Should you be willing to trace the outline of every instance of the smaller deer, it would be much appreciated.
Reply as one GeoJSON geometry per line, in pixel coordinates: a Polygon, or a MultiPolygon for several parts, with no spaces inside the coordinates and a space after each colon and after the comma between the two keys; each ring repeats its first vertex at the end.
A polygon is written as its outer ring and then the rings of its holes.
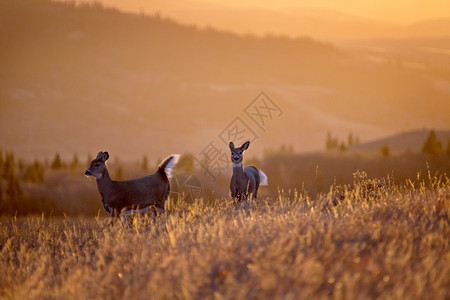
{"type": "Polygon", "coordinates": [[[230,187],[231,194],[234,203],[237,209],[236,197],[240,203],[242,200],[242,208],[244,209],[246,205],[247,199],[250,195],[251,199],[256,199],[259,186],[263,186],[268,185],[268,178],[262,171],[257,169],[256,167],[250,166],[243,168],[242,162],[243,158],[243,152],[248,149],[251,141],[247,141],[240,148],[235,148],[234,143],[230,141],[229,145],[231,152],[231,159],[233,166],[233,174],[231,178],[230,187]]]}
{"type": "Polygon", "coordinates": [[[120,214],[125,215],[137,212],[142,212],[151,210],[153,219],[154,219],[157,213],[164,213],[164,204],[168,197],[170,190],[170,184],[168,179],[171,177],[171,173],[179,158],[179,155],[171,155],[162,162],[155,173],[147,176],[125,181],[115,181],[111,179],[106,164],[109,157],[108,152],[99,152],[97,156],[91,163],[89,168],[85,171],[85,175],[95,177],[105,210],[113,217],[120,214]]]}

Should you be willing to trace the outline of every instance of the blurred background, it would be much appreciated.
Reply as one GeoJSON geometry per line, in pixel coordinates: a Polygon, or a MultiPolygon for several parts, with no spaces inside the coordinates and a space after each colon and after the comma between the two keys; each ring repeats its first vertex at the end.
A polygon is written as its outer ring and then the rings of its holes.
{"type": "Polygon", "coordinates": [[[206,196],[226,198],[230,173],[228,141],[233,140],[238,144],[247,139],[252,141],[243,163],[258,165],[269,175],[270,188],[265,188],[268,194],[277,192],[277,186],[286,189],[304,186],[313,196],[328,191],[333,182],[349,182],[357,169],[365,169],[372,177],[395,173],[399,181],[430,171],[444,173],[449,171],[450,140],[450,2],[441,0],[389,1],[231,1],[113,0],[95,1],[0,0],[0,9],[0,198],[2,212],[94,213],[100,205],[95,183],[84,178],[81,172],[98,151],[109,151],[113,179],[126,179],[152,172],[158,163],[170,153],[181,153],[184,157],[178,173],[195,173],[206,196]],[[25,212],[23,202],[34,207],[25,212]]]}

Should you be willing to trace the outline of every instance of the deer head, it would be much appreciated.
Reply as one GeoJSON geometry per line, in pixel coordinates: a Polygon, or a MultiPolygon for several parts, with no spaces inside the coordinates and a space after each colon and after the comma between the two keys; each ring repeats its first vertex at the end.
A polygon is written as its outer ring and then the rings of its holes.
{"type": "Polygon", "coordinates": [[[233,164],[238,164],[242,163],[243,157],[243,151],[247,150],[249,146],[250,142],[251,141],[246,141],[241,147],[235,148],[235,147],[232,141],[229,145],[231,152],[231,160],[233,164]]]}
{"type": "Polygon", "coordinates": [[[91,163],[89,168],[85,171],[85,175],[89,176],[93,176],[97,179],[100,179],[105,173],[107,168],[106,165],[106,161],[108,160],[109,156],[108,152],[99,152],[97,156],[91,163]]]}

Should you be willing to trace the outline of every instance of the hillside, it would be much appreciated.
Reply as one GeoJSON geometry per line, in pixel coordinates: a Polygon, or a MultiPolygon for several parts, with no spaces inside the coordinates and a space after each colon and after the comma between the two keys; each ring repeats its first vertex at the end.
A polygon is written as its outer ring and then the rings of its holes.
{"type": "MultiPolygon", "coordinates": [[[[219,143],[218,136],[236,117],[240,117],[258,137],[252,154],[262,153],[263,149],[283,144],[292,144],[297,151],[322,150],[327,130],[339,136],[346,136],[350,130],[365,140],[401,131],[419,127],[449,128],[450,71],[442,55],[413,57],[402,49],[384,53],[382,61],[370,59],[372,50],[342,50],[328,43],[306,38],[297,39],[275,36],[260,37],[242,36],[210,29],[199,29],[155,16],[127,14],[97,5],[78,5],[45,1],[7,0],[0,3],[0,43],[5,46],[0,48],[0,132],[1,148],[14,150],[18,155],[27,157],[52,156],[56,151],[69,158],[76,152],[84,156],[104,149],[128,159],[150,155],[156,160],[168,153],[179,152],[198,153],[212,141],[219,143]],[[266,128],[261,129],[245,116],[244,109],[263,90],[282,110],[281,116],[270,121],[266,128]]],[[[224,152],[227,145],[220,144],[224,152]]]]}
{"type": "MultiPolygon", "coordinates": [[[[367,142],[357,145],[351,146],[348,150],[360,151],[379,152],[382,147],[387,146],[393,152],[407,152],[407,151],[419,153],[421,152],[424,143],[430,134],[430,130],[423,129],[421,130],[411,131],[397,134],[372,141],[367,142]]],[[[444,150],[450,138],[450,130],[439,130],[435,132],[437,137],[441,142],[443,146],[444,150]]]]}
{"type": "Polygon", "coordinates": [[[404,4],[398,3],[384,3],[385,8],[379,11],[381,6],[367,1],[362,4],[338,1],[327,1],[323,4],[318,1],[293,1],[288,4],[277,1],[278,5],[271,1],[266,2],[256,1],[251,4],[247,1],[237,1],[233,2],[184,0],[154,0],[150,3],[143,1],[135,1],[101,0],[101,3],[136,13],[157,13],[165,17],[177,20],[184,24],[192,24],[202,27],[212,27],[241,34],[254,34],[263,36],[268,32],[275,34],[285,34],[293,37],[308,36],[325,39],[410,38],[430,37],[437,38],[448,38],[450,30],[449,7],[441,7],[438,13],[430,13],[434,3],[416,3],[406,8],[404,4]],[[369,9],[375,4],[378,12],[369,9]],[[408,13],[412,13],[411,9],[417,11],[408,17],[408,13]]]}

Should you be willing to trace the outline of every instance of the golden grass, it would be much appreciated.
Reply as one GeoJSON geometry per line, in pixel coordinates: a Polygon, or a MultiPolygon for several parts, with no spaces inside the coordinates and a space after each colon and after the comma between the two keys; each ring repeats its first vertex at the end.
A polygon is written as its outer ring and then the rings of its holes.
{"type": "Polygon", "coordinates": [[[450,295],[450,181],[430,177],[428,182],[409,183],[407,187],[392,187],[370,200],[357,193],[349,194],[338,206],[332,206],[327,198],[312,200],[302,193],[281,194],[276,198],[259,199],[247,212],[235,211],[231,201],[219,200],[213,202],[199,201],[192,205],[171,203],[165,216],[159,217],[154,223],[147,216],[136,216],[129,228],[118,222],[109,227],[104,218],[3,218],[0,224],[0,298],[15,299],[316,299],[324,298],[345,299],[448,299],[450,295]]]}

